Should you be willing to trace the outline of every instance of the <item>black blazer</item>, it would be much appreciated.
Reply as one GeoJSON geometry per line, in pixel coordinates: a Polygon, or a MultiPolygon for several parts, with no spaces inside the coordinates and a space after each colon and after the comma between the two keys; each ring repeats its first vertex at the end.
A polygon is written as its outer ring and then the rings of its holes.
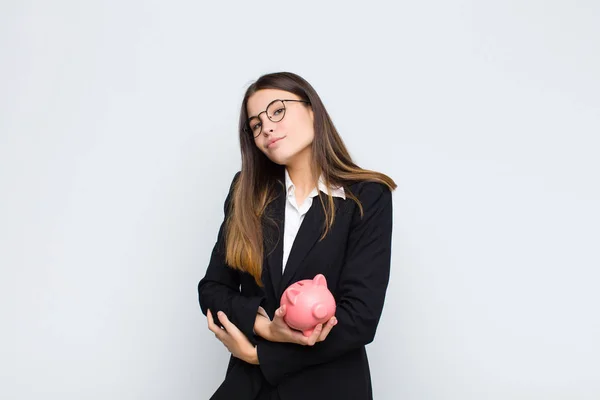
{"type": "MultiPolygon", "coordinates": [[[[374,182],[358,182],[345,187],[346,199],[334,197],[336,210],[334,223],[324,240],[318,241],[323,232],[324,214],[321,202],[316,196],[299,229],[282,276],[284,210],[286,198],[283,167],[278,170],[277,180],[281,183],[279,195],[267,208],[266,212],[277,221],[277,227],[264,226],[265,247],[262,277],[263,287],[259,287],[250,275],[228,267],[224,260],[224,222],[221,226],[206,273],[198,285],[199,301],[204,316],[209,308],[214,316],[220,309],[256,345],[260,365],[252,365],[231,356],[225,379],[212,398],[231,400],[255,399],[260,391],[260,398],[279,398],[283,400],[357,399],[372,399],[371,380],[365,345],[373,341],[382,311],[390,272],[392,228],[392,194],[386,185],[374,182]],[[303,279],[312,279],[318,272],[325,275],[329,289],[335,297],[337,323],[325,340],[311,347],[288,343],[273,343],[254,335],[253,327],[259,305],[273,318],[283,292],[290,284],[303,279]],[[348,190],[362,202],[364,213],[362,219],[356,202],[348,197],[348,190]]],[[[240,172],[234,178],[223,209],[227,213],[234,183],[240,172]]]]}

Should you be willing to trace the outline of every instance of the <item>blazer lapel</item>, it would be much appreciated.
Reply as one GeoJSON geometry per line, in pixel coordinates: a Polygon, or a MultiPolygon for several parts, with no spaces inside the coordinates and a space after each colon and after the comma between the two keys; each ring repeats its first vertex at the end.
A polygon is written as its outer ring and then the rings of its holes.
{"type": "Polygon", "coordinates": [[[275,228],[272,223],[270,223],[262,226],[265,231],[265,242],[266,265],[272,284],[275,295],[279,297],[279,286],[281,281],[282,275],[283,243],[285,220],[285,206],[286,198],[284,178],[284,169],[281,167],[276,176],[277,184],[282,186],[277,186],[278,195],[267,207],[266,212],[276,224],[275,228]]]}
{"type": "Polygon", "coordinates": [[[270,215],[276,223],[276,228],[270,224],[265,228],[267,231],[265,237],[268,242],[265,247],[268,272],[272,283],[275,295],[278,295],[278,289],[281,281],[282,275],[283,243],[285,216],[285,203],[286,199],[284,193],[281,193],[268,207],[270,215]]]}
{"type": "MultiPolygon", "coordinates": [[[[279,287],[279,295],[285,290],[292,281],[297,271],[305,258],[322,234],[325,215],[324,214],[323,208],[318,196],[313,199],[311,207],[307,212],[302,222],[291,249],[279,287]]],[[[282,260],[280,260],[279,265],[282,266],[282,260]]]]}

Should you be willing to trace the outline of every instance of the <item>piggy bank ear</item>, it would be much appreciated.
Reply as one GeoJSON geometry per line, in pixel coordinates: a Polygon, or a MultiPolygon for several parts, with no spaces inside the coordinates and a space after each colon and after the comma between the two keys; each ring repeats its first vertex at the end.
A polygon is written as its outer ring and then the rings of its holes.
{"type": "Polygon", "coordinates": [[[327,287],[327,284],[325,276],[321,274],[317,274],[313,279],[313,284],[315,284],[317,286],[322,286],[327,287]]]}
{"type": "Polygon", "coordinates": [[[296,304],[297,299],[301,292],[300,291],[300,290],[294,287],[290,287],[287,291],[286,289],[286,296],[289,302],[294,305],[296,304]]]}

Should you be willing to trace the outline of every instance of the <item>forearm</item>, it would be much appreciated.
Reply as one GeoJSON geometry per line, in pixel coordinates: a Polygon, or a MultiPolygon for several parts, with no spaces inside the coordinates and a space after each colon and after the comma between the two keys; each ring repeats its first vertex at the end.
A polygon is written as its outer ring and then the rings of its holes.
{"type": "Polygon", "coordinates": [[[233,323],[243,332],[250,341],[255,342],[253,329],[257,313],[257,310],[264,298],[259,296],[245,296],[240,293],[220,283],[201,281],[198,288],[200,305],[202,312],[206,315],[209,308],[217,325],[222,326],[216,317],[216,313],[220,311],[224,312],[230,320],[233,323]]]}
{"type": "Polygon", "coordinates": [[[256,313],[253,329],[254,330],[254,334],[259,336],[264,339],[271,340],[269,326],[271,322],[269,316],[263,308],[259,306],[256,313]]]}

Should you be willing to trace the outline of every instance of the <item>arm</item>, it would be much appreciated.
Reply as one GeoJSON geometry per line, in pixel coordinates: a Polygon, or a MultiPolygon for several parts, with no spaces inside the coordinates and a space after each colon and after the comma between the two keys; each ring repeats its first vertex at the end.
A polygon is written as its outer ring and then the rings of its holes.
{"type": "Polygon", "coordinates": [[[275,343],[260,339],[257,347],[259,363],[264,376],[272,385],[276,385],[286,376],[309,366],[327,362],[373,341],[382,310],[390,272],[392,225],[392,196],[390,191],[381,185],[373,185],[372,188],[366,188],[361,200],[364,210],[364,216],[362,220],[357,209],[347,244],[347,252],[338,288],[338,302],[336,310],[337,326],[331,330],[327,339],[312,346],[301,346],[289,343],[275,343]]]}
{"type": "MultiPolygon", "coordinates": [[[[220,227],[216,243],[213,249],[206,273],[198,285],[199,302],[203,314],[207,316],[207,310],[210,309],[215,324],[222,326],[221,322],[216,318],[218,310],[224,312],[231,322],[237,326],[242,333],[250,340],[254,340],[253,328],[257,314],[257,310],[264,297],[255,296],[251,297],[243,296],[240,292],[240,271],[230,268],[225,262],[225,220],[220,227]]],[[[233,179],[224,207],[225,219],[228,214],[234,184],[240,173],[239,171],[233,179]]]]}

